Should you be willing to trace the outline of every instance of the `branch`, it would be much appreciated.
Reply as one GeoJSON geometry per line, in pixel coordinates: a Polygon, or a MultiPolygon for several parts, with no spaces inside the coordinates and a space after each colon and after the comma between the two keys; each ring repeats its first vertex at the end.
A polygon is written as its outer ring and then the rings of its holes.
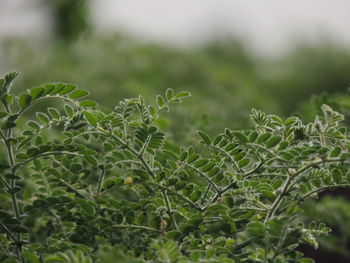
{"type": "Polygon", "coordinates": [[[157,232],[162,232],[164,231],[153,228],[144,226],[136,225],[114,225],[114,227],[119,228],[132,228],[145,230],[157,232]]]}
{"type": "Polygon", "coordinates": [[[19,169],[19,168],[28,163],[32,161],[41,157],[49,156],[54,155],[58,155],[62,154],[73,155],[80,156],[80,154],[75,152],[61,151],[54,151],[52,152],[48,152],[39,154],[27,160],[20,163],[18,163],[12,167],[15,170],[19,169]]]}
{"type": "Polygon", "coordinates": [[[20,245],[20,241],[18,240],[17,239],[11,232],[7,227],[1,220],[0,218],[0,225],[1,227],[6,233],[14,242],[16,245],[16,246],[20,245]]]}
{"type": "Polygon", "coordinates": [[[203,211],[204,210],[193,202],[193,201],[186,197],[167,187],[155,182],[150,181],[149,183],[150,183],[156,186],[173,194],[177,196],[188,203],[194,208],[199,211],[203,211]]]}
{"type": "MultiPolygon", "coordinates": [[[[58,182],[62,183],[64,185],[78,196],[81,198],[88,200],[90,199],[84,196],[76,189],[71,185],[63,180],[63,179],[55,177],[60,181],[58,182]]],[[[69,170],[60,163],[55,160],[51,158],[50,158],[52,161],[63,169],[70,173],[72,173],[69,170]]]]}
{"type": "Polygon", "coordinates": [[[332,188],[337,188],[350,187],[350,184],[338,184],[336,185],[332,185],[326,186],[316,189],[312,191],[311,191],[300,198],[299,202],[301,202],[308,198],[314,194],[327,190],[334,189],[332,188]]]}
{"type": "Polygon", "coordinates": [[[211,178],[210,178],[204,173],[198,169],[191,165],[183,162],[179,162],[182,164],[189,167],[190,168],[198,173],[207,180],[209,184],[210,184],[215,188],[216,192],[220,192],[220,190],[217,185],[213,182],[211,178]]]}
{"type": "Polygon", "coordinates": [[[96,194],[95,199],[98,199],[99,195],[101,191],[105,176],[106,172],[106,171],[107,170],[103,169],[98,181],[98,185],[96,194]]]}
{"type": "Polygon", "coordinates": [[[224,153],[226,156],[227,157],[228,157],[234,166],[236,170],[240,173],[242,172],[240,168],[238,166],[235,161],[229,153],[228,153],[224,150],[219,147],[212,145],[214,146],[210,146],[210,148],[212,148],[217,151],[224,153]]]}
{"type": "Polygon", "coordinates": [[[82,109],[81,108],[77,102],[72,99],[71,99],[68,97],[58,95],[54,95],[52,96],[45,96],[37,99],[33,101],[26,107],[22,109],[17,113],[18,115],[18,117],[34,105],[46,99],[61,99],[65,101],[68,101],[75,105],[78,109],[82,109]]]}
{"type": "Polygon", "coordinates": [[[288,188],[290,184],[292,181],[293,177],[291,176],[289,176],[285,182],[285,183],[280,193],[275,200],[272,205],[268,213],[267,214],[265,219],[264,222],[265,224],[272,216],[273,218],[274,214],[278,208],[282,199],[288,190],[288,188]]]}

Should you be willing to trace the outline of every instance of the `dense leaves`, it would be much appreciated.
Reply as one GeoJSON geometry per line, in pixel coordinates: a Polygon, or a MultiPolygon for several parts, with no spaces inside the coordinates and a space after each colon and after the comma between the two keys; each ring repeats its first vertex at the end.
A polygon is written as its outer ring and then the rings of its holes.
{"type": "Polygon", "coordinates": [[[197,131],[199,144],[183,148],[173,144],[158,124],[159,115],[191,94],[168,89],[164,95],[157,95],[155,105],[147,105],[142,97],[120,101],[113,111],[99,110],[95,102],[83,99],[88,93],[71,85],[60,83],[42,85],[17,96],[10,93],[9,84],[17,74],[9,74],[1,82],[2,88],[1,136],[3,153],[0,168],[1,196],[0,225],[2,234],[0,238],[0,260],[4,262],[252,262],[314,262],[304,257],[296,248],[303,243],[317,247],[317,237],[328,233],[330,229],[322,223],[311,222],[307,225],[302,223],[300,206],[304,200],[317,197],[318,193],[328,189],[350,186],[349,161],[350,140],[346,129],[340,125],[343,116],[326,105],[322,105],[322,115],[316,117],[314,122],[304,124],[297,116],[283,120],[277,116],[269,115],[257,110],[252,111],[251,120],[254,127],[250,130],[225,130],[213,138],[203,131],[197,131]],[[34,114],[32,118],[22,116],[32,106],[48,99],[59,99],[63,105],[34,114]]]}

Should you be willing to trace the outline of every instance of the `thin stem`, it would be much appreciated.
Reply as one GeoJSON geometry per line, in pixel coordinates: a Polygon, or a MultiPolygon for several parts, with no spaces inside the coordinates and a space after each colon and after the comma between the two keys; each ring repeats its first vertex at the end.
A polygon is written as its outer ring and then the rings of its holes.
{"type": "Polygon", "coordinates": [[[203,204],[204,203],[206,198],[207,198],[207,196],[209,193],[211,188],[211,184],[208,184],[208,185],[201,199],[201,204],[203,204]]]}
{"type": "Polygon", "coordinates": [[[333,188],[350,187],[350,184],[336,184],[338,185],[334,185],[326,186],[316,189],[312,191],[311,191],[300,198],[300,202],[301,202],[308,198],[314,194],[327,190],[333,189],[333,188]]]}
{"type": "Polygon", "coordinates": [[[231,155],[224,150],[219,147],[215,146],[211,146],[209,147],[217,151],[224,153],[229,159],[237,171],[240,173],[242,172],[240,168],[239,168],[237,164],[231,155]]]}
{"type": "Polygon", "coordinates": [[[150,124],[152,124],[156,118],[158,118],[160,112],[167,108],[173,101],[173,99],[166,101],[164,105],[160,108],[159,108],[155,114],[150,120],[150,124]]]}
{"type": "Polygon", "coordinates": [[[119,228],[131,228],[140,229],[156,232],[162,232],[162,230],[160,230],[153,228],[144,226],[136,225],[124,225],[118,224],[120,225],[114,225],[114,227],[119,228]]]}
{"type": "MultiPolygon", "coordinates": [[[[84,196],[76,189],[70,184],[63,180],[64,179],[58,178],[57,178],[59,182],[65,186],[73,192],[78,196],[81,198],[88,200],[88,198],[84,196]]],[[[55,164],[59,166],[63,169],[70,173],[70,171],[60,163],[55,160],[51,158],[50,158],[55,164]]]]}
{"type": "Polygon", "coordinates": [[[282,199],[286,193],[290,184],[292,181],[292,176],[289,176],[285,182],[285,183],[280,193],[275,200],[270,209],[264,221],[265,223],[272,217],[273,217],[280,204],[280,203],[282,200],[282,199]]]}
{"type": "Polygon", "coordinates": [[[37,99],[30,104],[26,107],[22,109],[17,113],[19,118],[20,114],[21,115],[30,108],[34,105],[44,100],[49,99],[61,99],[65,101],[68,101],[75,105],[78,109],[81,109],[78,103],[72,99],[71,99],[68,97],[57,95],[52,95],[50,96],[45,96],[37,99]]]}
{"type": "Polygon", "coordinates": [[[13,241],[15,244],[16,248],[16,252],[17,258],[21,261],[19,262],[23,262],[23,260],[21,256],[21,244],[20,242],[12,233],[7,227],[0,219],[0,226],[13,241]]]}
{"type": "Polygon", "coordinates": [[[98,199],[101,192],[102,187],[104,180],[106,172],[105,168],[104,170],[103,168],[101,174],[99,177],[97,190],[95,199],[98,199]]]}
{"type": "Polygon", "coordinates": [[[170,217],[175,229],[176,229],[177,231],[178,227],[176,220],[174,216],[174,212],[172,210],[170,202],[165,190],[163,190],[161,191],[163,199],[167,209],[167,212],[169,216],[170,217]]]}
{"type": "MultiPolygon", "coordinates": [[[[11,167],[11,172],[13,176],[16,176],[16,169],[13,168],[16,164],[14,155],[13,148],[9,141],[13,134],[13,128],[9,129],[7,134],[7,138],[3,137],[4,141],[6,147],[8,158],[9,163],[11,167]]],[[[20,220],[21,215],[16,193],[14,191],[10,191],[11,199],[12,204],[16,220],[20,220]]],[[[20,244],[21,240],[21,236],[18,232],[17,237],[16,247],[18,260],[23,263],[23,260],[20,254],[20,253],[22,249],[20,244]]],[[[16,186],[16,182],[15,179],[11,179],[9,184],[11,188],[11,190],[16,186]]],[[[10,116],[11,114],[11,110],[9,106],[5,103],[3,103],[6,111],[10,116]]]]}
{"type": "Polygon", "coordinates": [[[208,183],[212,185],[216,191],[217,192],[219,193],[220,191],[217,185],[213,182],[211,178],[210,178],[204,173],[198,169],[191,165],[186,163],[181,162],[181,164],[182,164],[190,168],[195,171],[203,177],[208,181],[208,183]]]}
{"type": "Polygon", "coordinates": [[[150,182],[150,183],[160,188],[168,191],[168,192],[177,196],[188,203],[194,208],[199,211],[203,211],[204,210],[193,202],[193,201],[186,197],[167,187],[155,182],[151,181],[150,182]]]}
{"type": "Polygon", "coordinates": [[[0,136],[2,139],[5,144],[6,142],[6,138],[4,134],[0,131],[0,136]]]}
{"type": "MultiPolygon", "coordinates": [[[[168,214],[171,219],[175,229],[178,229],[178,226],[173,212],[171,206],[171,204],[168,198],[166,190],[162,189],[161,192],[163,199],[166,205],[167,211],[168,214]]],[[[138,158],[149,173],[154,178],[156,178],[156,176],[151,168],[148,164],[144,159],[142,155],[137,155],[138,158]]]]}
{"type": "Polygon", "coordinates": [[[20,243],[18,239],[17,241],[17,239],[7,227],[2,221],[0,218],[0,226],[6,233],[15,243],[15,244],[19,244],[20,243]]]}
{"type": "Polygon", "coordinates": [[[1,175],[0,178],[1,183],[3,183],[7,190],[10,191],[11,189],[11,187],[7,182],[1,175]]]}
{"type": "Polygon", "coordinates": [[[80,154],[75,152],[61,151],[55,151],[51,152],[48,152],[39,154],[33,157],[15,165],[13,165],[13,169],[16,170],[28,163],[32,161],[41,157],[44,157],[54,155],[59,155],[64,154],[71,155],[80,156],[80,154]]]}
{"type": "MultiPolygon", "coordinates": [[[[11,171],[13,176],[17,175],[16,174],[16,169],[14,168],[15,164],[13,149],[9,142],[7,141],[6,140],[6,145],[8,156],[9,161],[12,168],[11,171]]],[[[11,193],[11,198],[14,211],[17,220],[21,219],[20,218],[20,211],[17,199],[16,192],[15,194],[12,190],[11,193]]],[[[14,179],[11,179],[10,182],[10,186],[11,188],[15,187],[16,184],[14,179]]],[[[12,131],[11,134],[9,135],[12,135],[12,131]]]]}
{"type": "Polygon", "coordinates": [[[143,146],[139,154],[140,156],[144,156],[143,155],[149,144],[151,140],[152,136],[148,135],[146,141],[143,146]]]}
{"type": "MultiPolygon", "coordinates": [[[[106,131],[102,128],[98,128],[98,130],[102,132],[102,133],[110,136],[127,149],[137,158],[138,158],[144,167],[154,180],[156,177],[155,173],[144,159],[143,156],[143,152],[139,153],[135,150],[130,147],[124,140],[116,136],[110,132],[106,131]]],[[[177,225],[176,220],[173,213],[170,202],[167,196],[166,189],[162,188],[161,189],[161,193],[167,208],[167,212],[171,219],[173,223],[175,229],[177,229],[177,225]]],[[[161,185],[157,183],[158,187],[161,185]]],[[[152,180],[151,183],[153,183],[152,180]]]]}

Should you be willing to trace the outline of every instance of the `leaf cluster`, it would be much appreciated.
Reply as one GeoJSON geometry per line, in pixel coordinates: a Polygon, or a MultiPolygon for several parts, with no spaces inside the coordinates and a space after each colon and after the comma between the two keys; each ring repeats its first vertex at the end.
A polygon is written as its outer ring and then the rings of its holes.
{"type": "Polygon", "coordinates": [[[322,114],[309,123],[303,123],[297,116],[284,119],[252,109],[251,120],[254,128],[247,130],[226,130],[212,138],[203,131],[197,131],[199,144],[183,148],[173,143],[157,124],[159,116],[191,94],[187,92],[176,92],[169,88],[164,95],[157,95],[155,105],[148,105],[142,97],[123,100],[112,111],[100,110],[96,102],[83,99],[88,93],[69,84],[46,84],[27,91],[17,96],[11,93],[9,88],[17,73],[9,73],[1,82],[1,101],[4,111],[0,111],[2,150],[0,176],[2,205],[0,211],[1,244],[0,259],[4,262],[112,262],[211,262],[313,262],[296,249],[301,244],[309,244],[317,248],[317,236],[329,233],[330,229],[322,223],[303,224],[301,204],[307,199],[314,198],[324,190],[350,186],[349,161],[350,140],[347,130],[340,125],[344,116],[326,105],[322,105],[322,114]],[[30,120],[22,115],[34,105],[49,99],[56,99],[62,102],[60,107],[48,108],[46,112],[36,112],[30,120]]]}

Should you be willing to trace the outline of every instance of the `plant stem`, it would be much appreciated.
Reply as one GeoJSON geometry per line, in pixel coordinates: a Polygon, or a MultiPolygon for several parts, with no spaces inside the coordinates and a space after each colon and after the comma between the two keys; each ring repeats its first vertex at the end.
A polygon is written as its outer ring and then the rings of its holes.
{"type": "Polygon", "coordinates": [[[338,184],[336,185],[332,185],[326,186],[316,189],[312,191],[311,191],[300,198],[300,202],[303,201],[312,195],[316,193],[324,191],[330,189],[335,188],[346,187],[350,187],[350,184],[338,184]]]}
{"type": "MultiPolygon", "coordinates": [[[[16,164],[12,145],[10,144],[9,139],[12,138],[13,134],[13,130],[12,128],[8,130],[7,137],[3,136],[3,139],[6,147],[8,158],[9,163],[11,167],[11,172],[13,176],[16,176],[16,169],[14,168],[16,164]]],[[[21,215],[16,193],[10,190],[11,200],[16,220],[20,220],[21,215]]],[[[21,246],[20,241],[21,243],[21,237],[20,233],[18,233],[16,238],[17,240],[16,244],[16,248],[18,260],[22,263],[24,261],[23,260],[20,254],[22,249],[21,246]]],[[[11,189],[12,190],[16,185],[16,183],[15,179],[11,179],[9,184],[11,189]]],[[[9,106],[7,104],[3,103],[5,107],[6,112],[10,115],[11,115],[11,110],[9,106]]]]}
{"type": "Polygon", "coordinates": [[[287,191],[290,184],[292,180],[292,176],[289,176],[285,182],[285,183],[280,193],[275,200],[270,209],[264,221],[265,224],[270,218],[274,216],[274,214],[278,208],[282,199],[287,191]]]}
{"type": "Polygon", "coordinates": [[[136,225],[114,225],[114,227],[119,228],[130,228],[141,229],[151,231],[158,232],[162,232],[162,230],[160,230],[153,228],[144,226],[136,225]]]}
{"type": "MultiPolygon", "coordinates": [[[[156,177],[155,173],[153,171],[146,161],[144,160],[143,156],[143,152],[139,153],[133,149],[122,139],[103,129],[99,128],[98,130],[102,132],[103,134],[111,136],[114,139],[119,143],[126,148],[137,158],[138,158],[144,167],[154,180],[156,177]]],[[[161,193],[167,208],[167,212],[173,223],[175,229],[177,229],[178,228],[176,220],[173,212],[171,206],[170,202],[167,195],[166,190],[162,187],[161,192],[161,193]]]]}
{"type": "Polygon", "coordinates": [[[213,182],[211,178],[210,178],[205,174],[201,171],[193,166],[189,164],[181,162],[181,164],[182,164],[190,168],[195,171],[207,180],[209,184],[211,184],[213,186],[217,193],[221,192],[220,191],[217,185],[213,182]]]}
{"type": "Polygon", "coordinates": [[[158,188],[166,190],[168,192],[177,196],[188,203],[194,208],[199,211],[203,211],[204,210],[193,202],[193,201],[186,197],[167,187],[155,182],[151,181],[150,182],[150,183],[158,187],[158,188]]]}
{"type": "Polygon", "coordinates": [[[99,195],[101,191],[105,176],[106,172],[105,168],[104,170],[103,168],[102,171],[98,181],[98,185],[95,199],[98,199],[99,195]]]}
{"type": "Polygon", "coordinates": [[[170,202],[165,190],[161,190],[162,196],[164,200],[167,210],[167,213],[169,216],[170,217],[175,229],[176,229],[177,231],[178,227],[174,214],[174,212],[172,210],[170,202]]]}
{"type": "MultiPolygon", "coordinates": [[[[69,189],[73,192],[78,196],[81,198],[88,200],[90,199],[84,196],[76,189],[70,184],[63,180],[64,179],[58,178],[56,177],[60,183],[67,187],[69,189]]],[[[55,164],[59,166],[63,169],[70,173],[70,171],[60,163],[55,160],[51,158],[50,158],[55,164]]]]}

